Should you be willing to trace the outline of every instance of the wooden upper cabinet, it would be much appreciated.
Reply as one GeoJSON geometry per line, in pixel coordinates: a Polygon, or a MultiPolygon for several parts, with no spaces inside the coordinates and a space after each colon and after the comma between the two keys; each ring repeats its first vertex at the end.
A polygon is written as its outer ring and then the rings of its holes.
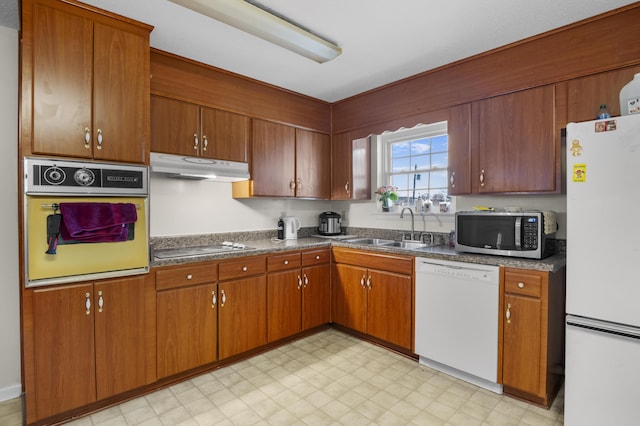
{"type": "Polygon", "coordinates": [[[331,200],[365,200],[371,198],[370,149],[370,143],[369,138],[364,138],[352,140],[349,132],[337,134],[332,136],[331,152],[332,157],[331,164],[331,200]]]}
{"type": "Polygon", "coordinates": [[[151,99],[151,151],[188,156],[197,156],[230,161],[247,162],[247,148],[250,129],[249,125],[250,119],[245,116],[174,99],[153,95],[151,99]]]}
{"type": "Polygon", "coordinates": [[[23,4],[22,81],[22,102],[21,117],[23,154],[40,154],[114,161],[145,163],[148,157],[149,121],[149,34],[151,27],[98,14],[61,2],[49,0],[25,0],[23,4]]]}
{"type": "Polygon", "coordinates": [[[189,156],[199,156],[199,148],[195,140],[200,138],[199,133],[199,107],[194,104],[172,99],[156,96],[151,96],[151,151],[165,153],[189,156]]]}
{"type": "Polygon", "coordinates": [[[202,142],[203,156],[216,159],[243,162],[248,162],[248,146],[250,131],[250,121],[249,117],[225,111],[209,108],[201,107],[202,136],[202,142]]]}
{"type": "Polygon", "coordinates": [[[295,187],[296,197],[329,199],[331,191],[330,185],[331,183],[329,172],[331,168],[331,139],[329,135],[300,129],[296,129],[296,183],[295,187]]]}
{"type": "Polygon", "coordinates": [[[471,104],[457,106],[449,109],[448,132],[448,191],[449,195],[465,195],[471,193],[471,147],[470,143],[471,115],[471,104]]]}
{"type": "Polygon", "coordinates": [[[253,119],[251,175],[253,182],[253,196],[285,196],[289,197],[295,195],[295,128],[263,120],[253,119]]]}
{"type": "Polygon", "coordinates": [[[474,193],[555,193],[560,191],[560,150],[559,135],[555,134],[555,109],[554,86],[550,85],[487,99],[472,103],[472,146],[473,150],[472,187],[474,193]]]}
{"type": "Polygon", "coordinates": [[[608,110],[611,116],[620,116],[619,92],[629,82],[633,79],[635,74],[640,72],[640,66],[636,66],[571,80],[559,85],[560,88],[566,88],[566,93],[559,91],[558,96],[566,96],[567,114],[566,120],[563,121],[563,125],[569,122],[576,122],[592,120],[596,119],[600,104],[606,104],[608,110]]]}
{"type": "Polygon", "coordinates": [[[299,129],[273,122],[253,118],[252,133],[252,140],[251,181],[241,182],[234,182],[234,197],[270,196],[275,197],[293,197],[327,199],[330,197],[330,181],[329,174],[331,158],[331,148],[330,137],[325,134],[299,129]]]}

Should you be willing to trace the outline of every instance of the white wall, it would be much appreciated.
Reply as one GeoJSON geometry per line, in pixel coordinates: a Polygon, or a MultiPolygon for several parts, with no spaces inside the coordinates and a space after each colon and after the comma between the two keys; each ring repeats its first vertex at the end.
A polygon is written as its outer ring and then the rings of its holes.
{"type": "Polygon", "coordinates": [[[0,27],[0,89],[0,143],[2,147],[0,158],[0,197],[3,201],[2,214],[5,225],[2,230],[3,242],[0,246],[0,270],[2,271],[0,283],[0,401],[6,400],[19,396],[21,392],[20,361],[19,291],[18,238],[17,226],[7,226],[18,223],[17,200],[17,153],[18,131],[18,34],[16,30],[0,27]]]}
{"type": "Polygon", "coordinates": [[[162,175],[152,174],[150,181],[150,235],[153,237],[264,230],[275,230],[278,218],[282,215],[294,215],[300,218],[303,227],[318,227],[318,215],[330,207],[330,201],[322,201],[287,199],[232,199],[232,183],[167,178],[162,175]]]}

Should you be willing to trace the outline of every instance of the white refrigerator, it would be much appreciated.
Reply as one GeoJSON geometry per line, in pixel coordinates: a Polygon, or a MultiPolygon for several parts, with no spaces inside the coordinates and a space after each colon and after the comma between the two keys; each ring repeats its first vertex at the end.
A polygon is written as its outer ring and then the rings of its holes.
{"type": "Polygon", "coordinates": [[[567,261],[565,395],[565,426],[611,425],[622,426],[640,424],[640,114],[567,125],[567,261]]]}

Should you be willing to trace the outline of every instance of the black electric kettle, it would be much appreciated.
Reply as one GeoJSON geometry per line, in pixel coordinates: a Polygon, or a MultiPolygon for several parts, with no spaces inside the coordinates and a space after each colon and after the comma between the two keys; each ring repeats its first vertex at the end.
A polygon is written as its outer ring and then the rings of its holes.
{"type": "Polygon", "coordinates": [[[339,235],[341,234],[341,215],[334,212],[328,211],[320,214],[319,217],[320,221],[318,229],[319,234],[328,236],[339,235]]]}

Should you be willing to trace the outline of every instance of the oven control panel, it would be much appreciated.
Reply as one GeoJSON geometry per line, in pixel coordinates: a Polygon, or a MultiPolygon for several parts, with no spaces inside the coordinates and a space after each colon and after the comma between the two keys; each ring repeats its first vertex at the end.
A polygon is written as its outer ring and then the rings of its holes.
{"type": "Polygon", "coordinates": [[[144,166],[59,160],[36,158],[25,158],[24,169],[25,180],[24,184],[25,194],[83,194],[106,195],[135,195],[144,196],[148,195],[148,167],[144,166]]]}

